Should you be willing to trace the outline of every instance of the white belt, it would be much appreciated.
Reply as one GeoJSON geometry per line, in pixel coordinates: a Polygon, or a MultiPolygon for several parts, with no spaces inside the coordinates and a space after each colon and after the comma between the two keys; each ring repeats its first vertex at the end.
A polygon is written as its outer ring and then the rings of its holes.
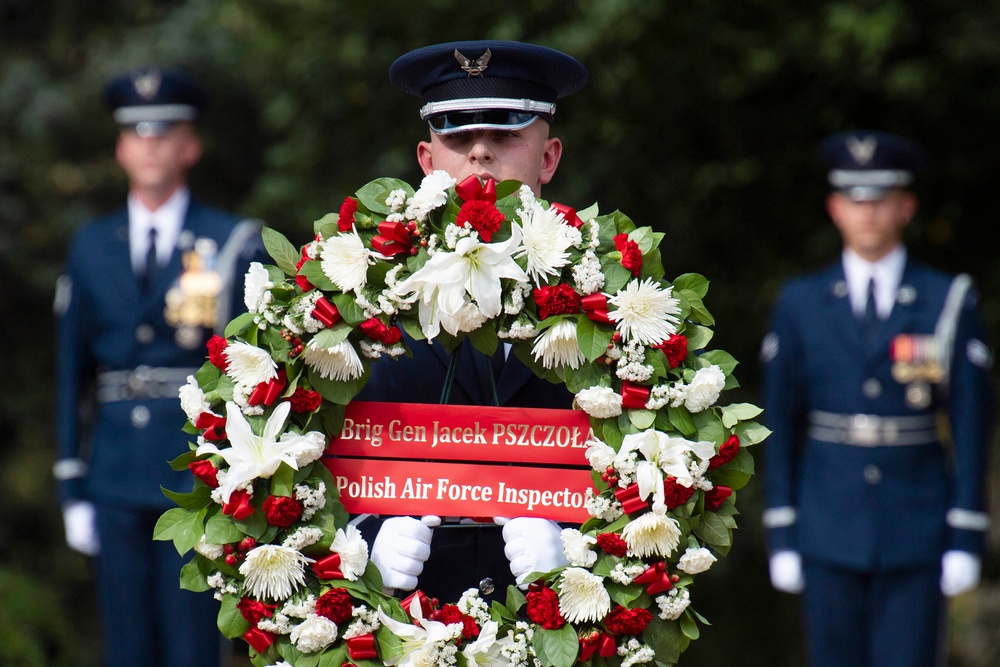
{"type": "Polygon", "coordinates": [[[144,399],[178,398],[178,391],[187,381],[187,377],[196,373],[198,368],[180,368],[139,366],[133,370],[104,371],[97,375],[97,401],[108,402],[144,399]]]}
{"type": "Polygon", "coordinates": [[[934,415],[898,416],[886,416],[863,414],[844,414],[821,411],[810,411],[809,416],[809,437],[820,441],[864,447],[921,445],[932,444],[937,441],[936,420],[934,415]]]}

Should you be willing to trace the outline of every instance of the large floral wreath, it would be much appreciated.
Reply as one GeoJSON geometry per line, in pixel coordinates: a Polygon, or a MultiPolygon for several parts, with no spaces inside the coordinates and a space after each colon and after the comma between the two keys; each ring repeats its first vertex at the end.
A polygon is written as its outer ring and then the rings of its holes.
{"type": "Polygon", "coordinates": [[[265,228],[264,241],[277,266],[253,265],[245,277],[246,312],[208,345],[208,361],[179,393],[193,444],[172,466],[190,470],[196,480],[192,493],[165,492],[179,505],[161,516],[154,538],[173,541],[180,553],[195,552],[180,574],[183,588],[213,592],[221,604],[217,625],[226,637],[247,640],[253,665],[308,667],[399,665],[425,667],[509,665],[520,666],[675,664],[704,621],[690,606],[693,579],[728,551],[736,524],[735,494],[753,475],[753,461],[745,447],[762,441],[769,431],[753,421],[761,409],[749,404],[717,405],[721,391],[736,386],[731,355],[707,348],[714,320],[702,302],[709,283],[695,273],[664,281],[659,245],[663,236],[617,212],[598,216],[596,205],[584,211],[542,201],[518,183],[455,179],[435,171],[416,189],[396,179],[375,179],[315,225],[315,238],[298,251],[279,233],[265,228]],[[419,592],[402,601],[383,595],[380,573],[368,559],[368,545],[350,522],[321,458],[343,423],[345,407],[367,382],[375,359],[408,353],[401,327],[415,340],[431,339],[451,350],[465,338],[488,355],[504,340],[537,375],[566,386],[589,417],[593,433],[587,452],[594,482],[586,503],[591,519],[562,534],[568,566],[530,576],[526,592],[511,586],[504,604],[487,605],[473,588],[455,602],[440,603],[419,592]]]}

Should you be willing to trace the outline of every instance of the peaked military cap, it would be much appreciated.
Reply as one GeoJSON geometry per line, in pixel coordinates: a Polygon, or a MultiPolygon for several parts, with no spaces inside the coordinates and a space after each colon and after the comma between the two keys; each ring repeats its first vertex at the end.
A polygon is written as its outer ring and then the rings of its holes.
{"type": "Polygon", "coordinates": [[[425,103],[420,112],[421,119],[427,120],[434,133],[445,134],[472,129],[521,129],[540,117],[551,123],[555,110],[555,101],[582,88],[587,80],[587,71],[581,63],[569,55],[547,47],[512,41],[477,40],[442,43],[417,49],[401,56],[390,67],[389,80],[401,90],[422,97],[425,103]]]}
{"type": "Polygon", "coordinates": [[[207,95],[199,82],[189,75],[179,70],[152,67],[129,70],[111,79],[105,86],[104,93],[107,104],[112,109],[115,122],[123,128],[131,128],[143,136],[161,135],[176,123],[194,121],[207,104],[207,95]]]}
{"type": "Polygon", "coordinates": [[[921,146],[912,140],[889,133],[873,131],[852,131],[838,133],[828,137],[821,143],[821,152],[829,166],[828,181],[833,189],[843,193],[857,201],[880,199],[891,189],[910,187],[915,175],[926,168],[928,160],[926,153],[921,146]]]}

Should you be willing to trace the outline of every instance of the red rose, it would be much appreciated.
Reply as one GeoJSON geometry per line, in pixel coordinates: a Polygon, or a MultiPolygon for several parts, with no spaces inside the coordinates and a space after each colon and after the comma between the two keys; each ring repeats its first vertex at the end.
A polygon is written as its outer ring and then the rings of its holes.
{"type": "Polygon", "coordinates": [[[671,476],[664,479],[665,504],[668,509],[673,509],[684,504],[690,499],[694,492],[694,487],[686,487],[678,484],[676,478],[671,476]]]}
{"type": "Polygon", "coordinates": [[[447,625],[455,623],[461,623],[463,628],[462,633],[463,638],[468,639],[478,637],[480,631],[474,620],[469,616],[461,612],[457,606],[453,604],[447,604],[438,609],[434,610],[429,617],[430,620],[437,621],[447,625]]]}
{"type": "Polygon", "coordinates": [[[625,557],[628,550],[628,546],[624,539],[616,533],[602,533],[597,536],[596,541],[597,546],[607,554],[619,557],[625,557]]]}
{"type": "Polygon", "coordinates": [[[225,350],[228,345],[228,340],[217,335],[213,335],[207,342],[207,346],[209,359],[212,364],[224,372],[228,369],[228,359],[224,353],[225,350]]]}
{"type": "Polygon", "coordinates": [[[559,629],[565,624],[565,620],[561,614],[559,607],[558,597],[554,590],[546,586],[531,585],[526,596],[527,602],[527,615],[534,622],[539,624],[543,629],[552,630],[559,629]]]}
{"type": "Polygon", "coordinates": [[[359,327],[369,338],[376,340],[388,345],[392,345],[400,341],[402,334],[398,326],[387,327],[385,323],[380,319],[376,317],[372,317],[360,324],[359,327]]]}
{"type": "Polygon", "coordinates": [[[687,356],[688,348],[686,337],[680,334],[674,334],[655,347],[663,352],[667,359],[671,369],[680,365],[687,356]]]}
{"type": "Polygon", "coordinates": [[[302,506],[299,500],[295,498],[286,496],[275,496],[271,495],[265,500],[263,505],[263,509],[266,515],[268,524],[280,527],[286,527],[298,520],[302,513],[302,506]]]}
{"type": "Polygon", "coordinates": [[[292,412],[297,413],[308,413],[313,412],[321,406],[322,397],[318,392],[306,389],[303,387],[299,386],[288,399],[291,405],[292,412]]]}
{"type": "Polygon", "coordinates": [[[470,227],[478,232],[483,241],[490,242],[493,234],[499,230],[504,217],[492,202],[480,200],[473,200],[464,202],[456,218],[456,225],[470,227]]]}
{"type": "Polygon", "coordinates": [[[340,625],[352,616],[353,599],[347,590],[342,588],[333,588],[324,593],[317,599],[316,606],[316,613],[329,619],[340,625]]]}
{"type": "Polygon", "coordinates": [[[255,627],[262,619],[272,617],[274,610],[279,606],[276,604],[267,604],[244,596],[237,604],[237,607],[246,621],[255,627]]]}
{"type": "Polygon", "coordinates": [[[722,505],[726,498],[732,496],[732,489],[727,486],[716,485],[709,491],[705,493],[705,509],[711,511],[715,511],[722,505]]]}
{"type": "Polygon", "coordinates": [[[346,197],[339,210],[338,225],[339,232],[347,232],[351,230],[354,224],[354,215],[358,208],[357,201],[351,197],[346,197]]]}
{"type": "Polygon", "coordinates": [[[189,469],[195,477],[199,479],[210,488],[218,488],[219,484],[217,477],[217,468],[208,460],[193,461],[188,465],[189,469]]]}
{"type": "Polygon", "coordinates": [[[255,510],[251,502],[251,496],[247,491],[240,489],[233,492],[230,496],[230,501],[224,504],[222,510],[223,514],[234,516],[234,519],[241,520],[246,518],[253,514],[255,510]]]}
{"type": "Polygon", "coordinates": [[[538,308],[539,318],[544,319],[551,315],[580,313],[582,306],[581,297],[570,285],[563,283],[554,286],[537,288],[533,290],[533,296],[538,308]]]}
{"type": "Polygon", "coordinates": [[[638,276],[640,272],[642,263],[642,254],[636,242],[629,239],[627,233],[621,233],[614,237],[615,248],[621,253],[621,264],[631,272],[633,276],[638,276]]]}
{"type": "Polygon", "coordinates": [[[735,457],[739,450],[740,446],[740,442],[736,434],[732,434],[727,439],[720,447],[718,453],[710,459],[709,466],[709,471],[727,463],[735,457]]]}
{"type": "Polygon", "coordinates": [[[652,618],[652,614],[644,608],[628,609],[620,605],[618,605],[608,613],[604,620],[605,625],[609,632],[616,635],[638,635],[644,630],[652,618]]]}

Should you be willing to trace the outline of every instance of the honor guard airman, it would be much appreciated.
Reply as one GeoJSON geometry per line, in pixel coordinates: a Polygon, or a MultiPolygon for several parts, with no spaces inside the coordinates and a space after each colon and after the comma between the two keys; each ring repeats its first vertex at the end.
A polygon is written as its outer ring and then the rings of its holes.
{"type": "Polygon", "coordinates": [[[970,589],[978,583],[981,551],[989,517],[984,513],[987,454],[993,421],[992,356],[977,309],[978,296],[968,275],[949,275],[914,260],[902,243],[902,232],[918,208],[911,181],[928,162],[923,148],[908,139],[880,132],[838,133],[822,142],[822,153],[830,167],[827,211],[844,240],[841,260],[819,272],[790,281],[781,291],[762,350],[766,421],[773,431],[765,450],[766,508],[763,519],[768,532],[772,584],[781,591],[802,592],[808,647],[813,667],[930,667],[941,663],[944,598],[970,589]]]}
{"type": "MultiPolygon", "coordinates": [[[[429,136],[417,145],[417,160],[425,175],[442,169],[459,182],[473,174],[484,182],[516,179],[537,193],[553,177],[562,153],[562,142],[550,134],[558,100],[584,87],[588,71],[574,57],[550,48],[518,42],[481,40],[437,44],[417,49],[398,58],[390,68],[389,79],[399,90],[421,97],[420,118],[428,124],[429,136]]],[[[456,602],[466,589],[478,587],[482,596],[505,600],[507,586],[533,571],[547,571],[564,562],[559,525],[539,518],[515,518],[501,527],[488,524],[465,528],[471,523],[425,516],[423,523],[411,517],[394,517],[384,522],[375,540],[372,520],[361,525],[372,546],[372,560],[379,568],[388,587],[407,591],[417,587],[429,595],[456,602]]],[[[473,405],[570,408],[573,396],[564,388],[538,378],[502,344],[493,359],[474,349],[467,340],[461,345],[453,382],[445,386],[452,357],[439,345],[408,339],[414,357],[374,365],[370,381],[358,400],[431,403],[448,394],[446,402],[473,405]]]]}
{"type": "Polygon", "coordinates": [[[250,261],[266,261],[258,223],[215,210],[191,198],[185,174],[201,157],[201,144],[192,125],[207,101],[200,83],[178,70],[150,68],[129,71],[111,80],[103,91],[120,131],[115,156],[129,178],[127,206],[84,227],[73,237],[56,293],[57,336],[57,421],[59,456],[54,468],[70,547],[96,558],[99,597],[104,624],[104,665],[218,666],[220,637],[215,627],[216,604],[211,596],[179,589],[182,561],[170,542],[152,542],[154,522],[172,503],[160,489],[190,490],[191,475],[172,471],[167,462],[189,450],[177,391],[205,360],[208,337],[222,332],[235,310],[242,309],[244,276],[250,261]]]}

